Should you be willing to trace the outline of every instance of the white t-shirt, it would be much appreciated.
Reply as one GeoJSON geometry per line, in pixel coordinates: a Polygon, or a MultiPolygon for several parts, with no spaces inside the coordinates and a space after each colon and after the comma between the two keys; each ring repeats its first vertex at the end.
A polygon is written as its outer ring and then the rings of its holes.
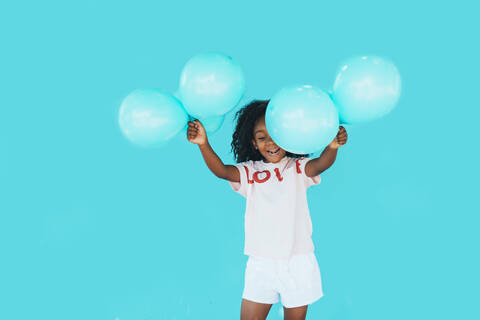
{"type": "Polygon", "coordinates": [[[245,227],[245,243],[244,254],[249,255],[274,259],[287,259],[296,254],[314,252],[314,246],[311,238],[312,226],[307,202],[306,189],[315,184],[319,184],[321,180],[320,176],[307,177],[305,173],[305,165],[311,158],[293,158],[286,156],[277,163],[266,163],[262,161],[247,161],[234,165],[240,170],[240,182],[230,182],[231,188],[246,198],[245,227]]]}

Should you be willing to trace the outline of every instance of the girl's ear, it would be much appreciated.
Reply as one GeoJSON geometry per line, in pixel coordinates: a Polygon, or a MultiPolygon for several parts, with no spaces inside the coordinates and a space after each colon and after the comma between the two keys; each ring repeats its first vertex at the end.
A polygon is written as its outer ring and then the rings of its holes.
{"type": "Polygon", "coordinates": [[[255,149],[258,149],[257,145],[254,139],[251,140],[253,146],[254,146],[255,149]]]}

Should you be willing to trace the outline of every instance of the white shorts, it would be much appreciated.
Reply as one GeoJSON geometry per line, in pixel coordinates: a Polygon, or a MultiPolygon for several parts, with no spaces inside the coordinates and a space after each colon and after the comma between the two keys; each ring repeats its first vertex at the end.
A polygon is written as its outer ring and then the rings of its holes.
{"type": "Polygon", "coordinates": [[[323,295],[320,271],[315,254],[313,252],[304,254],[294,255],[290,259],[276,260],[259,257],[249,256],[247,263],[245,274],[245,285],[242,298],[259,303],[270,304],[276,304],[279,300],[278,296],[280,293],[282,305],[287,308],[291,308],[310,304],[321,298],[323,295]]]}

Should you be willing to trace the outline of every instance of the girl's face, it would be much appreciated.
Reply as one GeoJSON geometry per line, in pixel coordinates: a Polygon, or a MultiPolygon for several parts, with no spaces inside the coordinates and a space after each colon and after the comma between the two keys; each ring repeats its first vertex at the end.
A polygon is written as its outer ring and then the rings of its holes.
{"type": "Polygon", "coordinates": [[[263,116],[257,120],[254,126],[253,133],[253,138],[252,143],[265,159],[265,162],[270,162],[274,163],[278,162],[286,155],[286,151],[278,146],[276,144],[270,137],[267,131],[265,123],[265,117],[263,116]]]}

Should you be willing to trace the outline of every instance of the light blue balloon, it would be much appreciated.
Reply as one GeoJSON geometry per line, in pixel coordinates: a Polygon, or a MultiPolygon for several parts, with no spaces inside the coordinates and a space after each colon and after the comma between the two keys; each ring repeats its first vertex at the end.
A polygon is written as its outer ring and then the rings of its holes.
{"type": "MultiPolygon", "coordinates": [[[[181,96],[178,88],[173,94],[175,98],[176,98],[181,101],[182,101],[181,96]]],[[[183,101],[182,104],[183,106],[183,101]]]]}
{"type": "Polygon", "coordinates": [[[202,124],[204,127],[206,132],[212,134],[216,132],[222,125],[224,121],[225,117],[225,115],[220,115],[222,116],[217,116],[206,118],[200,118],[198,119],[202,124]]]}
{"type": "MultiPolygon", "coordinates": [[[[333,96],[333,92],[330,90],[328,90],[327,93],[332,101],[334,101],[333,96]]],[[[343,122],[339,114],[339,125],[342,126],[340,125],[345,124],[347,123],[343,122]]],[[[337,110],[338,112],[338,107],[337,110]]]]}
{"type": "MultiPolygon", "coordinates": [[[[219,116],[212,116],[208,118],[199,118],[197,119],[201,122],[205,129],[207,133],[211,133],[212,134],[216,132],[220,128],[224,121],[225,117],[225,115],[221,115],[219,116]]],[[[181,97],[179,90],[178,90],[174,92],[174,95],[177,99],[182,100],[181,97]]],[[[188,115],[188,121],[193,121],[196,119],[190,115],[188,115]]],[[[183,130],[184,133],[187,133],[188,129],[188,124],[183,130]]]]}
{"type": "Polygon", "coordinates": [[[300,154],[309,154],[322,149],[332,142],[338,132],[339,126],[339,122],[338,113],[332,101],[327,93],[320,89],[309,85],[298,85],[284,88],[278,91],[271,99],[267,107],[265,118],[267,130],[275,143],[284,149],[290,152],[300,154]]]}
{"type": "Polygon", "coordinates": [[[396,105],[400,96],[401,86],[401,79],[398,70],[393,63],[383,58],[375,56],[364,56],[362,57],[355,57],[347,60],[338,73],[335,80],[333,88],[333,100],[338,110],[341,123],[353,124],[366,122],[380,118],[392,111],[396,105]]]}
{"type": "Polygon", "coordinates": [[[137,89],[128,95],[123,101],[119,111],[119,125],[126,138],[137,145],[144,147],[159,147],[164,145],[174,136],[182,130],[187,124],[188,116],[179,100],[172,95],[156,89],[137,89]]]}
{"type": "MultiPolygon", "coordinates": [[[[203,119],[199,118],[198,119],[202,124],[204,127],[206,132],[212,134],[218,131],[218,130],[222,125],[226,116],[227,115],[223,115],[221,116],[216,116],[208,118],[203,119]]],[[[188,130],[188,125],[183,129],[183,133],[186,134],[188,130]]],[[[189,115],[189,120],[187,121],[192,121],[196,120],[195,118],[189,115]]]]}
{"type": "MultiPolygon", "coordinates": [[[[207,118],[199,118],[197,119],[201,122],[205,129],[207,133],[214,133],[220,128],[224,121],[225,115],[220,115],[222,116],[214,116],[207,118]]],[[[181,96],[179,90],[178,90],[173,93],[175,97],[181,101],[181,96]]],[[[186,134],[188,131],[188,125],[186,125],[183,129],[183,133],[186,134]]],[[[188,115],[188,121],[193,121],[196,119],[190,115],[188,115]]]]}
{"type": "MultiPolygon", "coordinates": [[[[182,104],[183,107],[183,104],[179,89],[177,89],[173,94],[175,98],[177,98],[182,104]]],[[[182,134],[187,134],[188,130],[188,123],[187,123],[182,130],[182,134]]],[[[196,119],[187,113],[187,122],[196,120],[196,119]]]]}
{"type": "Polygon", "coordinates": [[[217,52],[199,54],[190,59],[184,67],[181,74],[179,90],[178,91],[186,111],[191,115],[197,118],[206,118],[223,115],[229,112],[239,102],[243,95],[245,88],[245,82],[243,73],[238,63],[229,56],[217,52]]]}

